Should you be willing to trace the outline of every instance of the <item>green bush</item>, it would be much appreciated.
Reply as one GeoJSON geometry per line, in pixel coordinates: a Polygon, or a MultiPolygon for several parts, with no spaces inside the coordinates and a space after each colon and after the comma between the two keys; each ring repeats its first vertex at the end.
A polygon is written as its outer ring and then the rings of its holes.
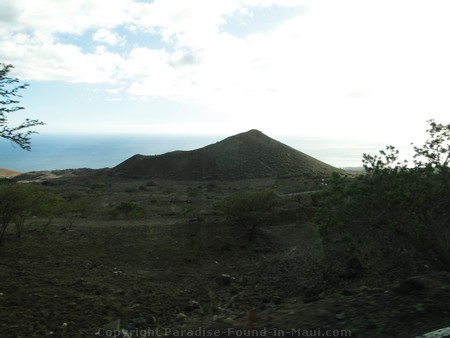
{"type": "Polygon", "coordinates": [[[125,217],[126,218],[132,218],[137,216],[142,213],[142,208],[137,201],[125,201],[114,207],[112,211],[112,215],[115,219],[121,215],[125,217]]]}
{"type": "Polygon", "coordinates": [[[279,200],[279,196],[271,189],[266,189],[264,190],[239,192],[228,197],[219,203],[218,207],[229,219],[236,227],[237,232],[244,231],[250,240],[254,238],[257,226],[263,222],[266,217],[270,214],[272,210],[277,204],[279,200]]]}
{"type": "Polygon", "coordinates": [[[4,235],[11,224],[14,224],[18,238],[22,236],[27,220],[32,216],[36,216],[53,217],[59,205],[57,202],[60,198],[50,193],[42,191],[38,186],[30,184],[18,184],[12,183],[0,186],[0,244],[2,243],[4,235]]]}
{"type": "Polygon", "coordinates": [[[62,217],[67,218],[70,227],[72,226],[76,217],[82,217],[90,213],[95,206],[91,198],[86,197],[72,196],[65,198],[59,195],[54,194],[44,190],[40,186],[33,184],[21,184],[9,182],[10,183],[0,185],[0,245],[7,230],[10,226],[14,226],[18,237],[22,236],[31,218],[38,217],[40,221],[33,221],[33,223],[43,230],[49,227],[55,217],[62,217]]]}
{"type": "Polygon", "coordinates": [[[39,196],[40,202],[34,210],[34,215],[48,219],[43,225],[48,227],[52,222],[55,217],[63,218],[67,220],[67,224],[69,228],[72,228],[77,218],[85,218],[98,212],[98,203],[95,198],[87,196],[72,196],[66,197],[46,192],[41,192],[39,196]]]}
{"type": "Polygon", "coordinates": [[[415,155],[412,163],[399,161],[399,153],[393,146],[389,146],[378,155],[373,156],[364,154],[363,163],[367,174],[354,178],[336,174],[330,182],[328,191],[322,195],[321,206],[318,216],[323,244],[330,261],[344,260],[355,255],[369,265],[378,259],[379,263],[398,260],[400,253],[409,252],[438,265],[442,268],[450,270],[450,177],[449,173],[450,149],[450,124],[446,125],[438,124],[431,120],[428,132],[429,138],[422,147],[414,147],[415,155]]]}

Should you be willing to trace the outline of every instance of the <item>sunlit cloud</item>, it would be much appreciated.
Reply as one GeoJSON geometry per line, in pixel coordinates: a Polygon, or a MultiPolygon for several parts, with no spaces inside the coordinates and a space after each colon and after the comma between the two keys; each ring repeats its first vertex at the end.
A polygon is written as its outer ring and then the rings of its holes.
{"type": "Polygon", "coordinates": [[[351,134],[363,137],[382,137],[382,133],[394,133],[407,121],[420,127],[427,118],[446,118],[450,110],[448,95],[450,91],[450,47],[447,42],[450,38],[449,3],[445,1],[412,1],[290,0],[157,0],[150,2],[131,0],[47,0],[36,2],[21,0],[4,0],[0,5],[0,60],[15,64],[17,75],[28,81],[56,81],[71,83],[103,85],[109,101],[146,101],[162,98],[184,104],[192,104],[215,117],[208,128],[228,126],[255,127],[293,133],[351,134]]]}
{"type": "Polygon", "coordinates": [[[93,35],[92,39],[96,42],[105,43],[109,45],[114,46],[118,44],[124,44],[124,38],[121,37],[107,29],[101,28],[96,31],[93,35]]]}

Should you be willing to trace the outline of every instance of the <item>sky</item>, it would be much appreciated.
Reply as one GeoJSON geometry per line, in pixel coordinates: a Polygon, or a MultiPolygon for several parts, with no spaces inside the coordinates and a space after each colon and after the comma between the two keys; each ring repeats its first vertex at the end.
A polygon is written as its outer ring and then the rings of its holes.
{"type": "Polygon", "coordinates": [[[11,116],[11,123],[18,123],[26,117],[38,118],[47,124],[36,129],[41,133],[140,134],[213,134],[230,135],[256,128],[271,136],[281,135],[348,138],[363,142],[382,141],[388,143],[415,141],[424,134],[429,118],[448,124],[450,113],[450,1],[433,0],[195,0],[1,0],[0,5],[0,62],[14,64],[13,74],[31,85],[22,94],[21,104],[27,108],[11,116]]]}

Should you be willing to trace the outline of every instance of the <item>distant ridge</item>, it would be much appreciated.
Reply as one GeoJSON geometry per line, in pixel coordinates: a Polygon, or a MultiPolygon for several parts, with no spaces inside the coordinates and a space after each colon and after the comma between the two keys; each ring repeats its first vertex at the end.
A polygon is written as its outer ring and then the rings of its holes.
{"type": "Polygon", "coordinates": [[[0,178],[10,178],[15,177],[21,174],[17,171],[7,169],[3,168],[0,168],[0,178]]]}
{"type": "Polygon", "coordinates": [[[127,177],[134,177],[138,176],[145,177],[166,178],[184,180],[257,178],[272,177],[292,177],[296,176],[311,177],[328,177],[337,169],[269,137],[257,130],[253,129],[227,138],[219,142],[191,151],[176,151],[154,156],[135,155],[112,169],[116,174],[127,177]]]}
{"type": "Polygon", "coordinates": [[[20,172],[15,171],[3,168],[0,168],[0,178],[5,178],[14,177],[21,174],[20,173],[20,172]]]}

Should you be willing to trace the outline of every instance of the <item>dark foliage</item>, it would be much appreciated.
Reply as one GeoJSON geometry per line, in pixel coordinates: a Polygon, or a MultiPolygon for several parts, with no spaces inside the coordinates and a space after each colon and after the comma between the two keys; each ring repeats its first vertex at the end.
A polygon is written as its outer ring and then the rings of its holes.
{"type": "Polygon", "coordinates": [[[265,190],[253,191],[246,191],[237,193],[226,198],[218,206],[221,211],[225,213],[236,229],[236,233],[244,233],[250,240],[254,239],[257,227],[267,219],[273,209],[279,201],[278,195],[271,189],[263,189],[265,190]]]}
{"type": "Polygon", "coordinates": [[[375,156],[364,154],[363,163],[367,174],[354,178],[336,174],[330,182],[330,188],[322,197],[322,206],[318,216],[325,250],[330,262],[345,261],[345,258],[355,256],[364,261],[367,266],[387,266],[388,262],[395,263],[407,256],[419,257],[446,270],[450,270],[450,176],[449,172],[450,140],[450,124],[444,125],[431,120],[428,132],[429,138],[422,147],[414,146],[415,154],[412,163],[398,161],[399,152],[391,145],[375,156]]]}
{"type": "Polygon", "coordinates": [[[29,128],[45,124],[37,119],[27,119],[19,125],[14,127],[10,127],[9,124],[8,118],[11,113],[24,109],[24,107],[17,105],[21,102],[17,99],[21,97],[19,91],[27,88],[29,84],[20,84],[20,79],[9,77],[8,75],[13,67],[12,65],[8,64],[0,63],[0,137],[7,139],[18,145],[25,150],[31,150],[31,145],[30,136],[37,131],[26,130],[29,128]]]}

